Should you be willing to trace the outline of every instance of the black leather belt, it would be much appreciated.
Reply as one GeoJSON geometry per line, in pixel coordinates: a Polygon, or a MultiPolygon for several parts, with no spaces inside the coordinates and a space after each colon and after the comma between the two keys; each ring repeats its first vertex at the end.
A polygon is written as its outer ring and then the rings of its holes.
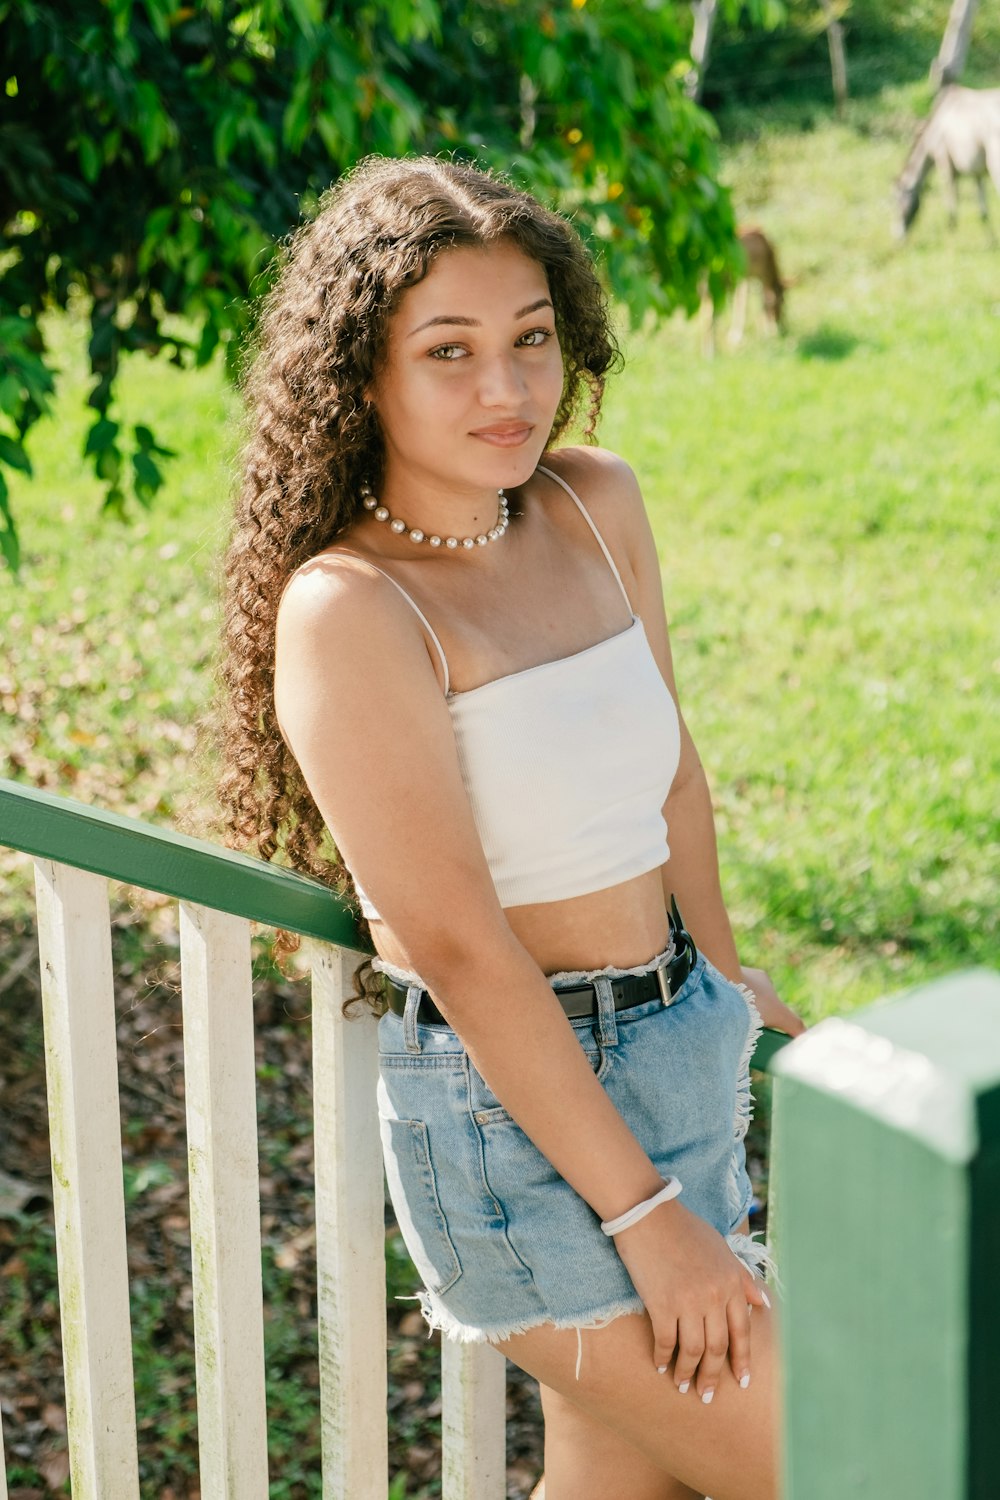
{"type": "MultiPolygon", "coordinates": [[[[671,901],[670,932],[675,954],[658,969],[642,975],[627,975],[610,980],[615,1009],[620,1010],[658,998],[666,1005],[670,1005],[691,972],[697,959],[697,951],[693,941],[682,925],[675,901],[671,901]]],[[[567,1017],[574,1019],[597,1015],[597,992],[593,982],[553,990],[567,1017]]],[[[390,1009],[403,1016],[409,987],[384,974],[386,998],[390,1009]]],[[[418,1002],[418,1019],[421,1024],[449,1025],[426,990],[421,990],[418,1002]]]]}

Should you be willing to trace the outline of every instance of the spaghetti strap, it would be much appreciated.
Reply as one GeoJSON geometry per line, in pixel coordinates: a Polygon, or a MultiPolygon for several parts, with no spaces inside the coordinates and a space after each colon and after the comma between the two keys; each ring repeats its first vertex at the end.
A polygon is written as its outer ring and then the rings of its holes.
{"type": "Polygon", "coordinates": [[[393,584],[407,601],[421,621],[434,644],[441,662],[444,676],[444,691],[446,698],[450,690],[450,680],[447,660],[439,638],[425,615],[411,596],[394,577],[365,556],[345,548],[337,548],[332,555],[348,556],[353,557],[367,564],[393,584]]]}
{"type": "Polygon", "coordinates": [[[555,472],[539,464],[537,470],[557,483],[573,500],[592,531],[605,557],[622,593],[631,614],[635,617],[632,605],[615,562],[600,532],[582,501],[570,485],[555,472]]]}

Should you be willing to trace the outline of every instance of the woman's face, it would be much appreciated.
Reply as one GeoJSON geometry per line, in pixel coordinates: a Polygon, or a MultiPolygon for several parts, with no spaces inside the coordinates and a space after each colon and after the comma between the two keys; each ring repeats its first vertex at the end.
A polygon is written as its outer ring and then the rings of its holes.
{"type": "Polygon", "coordinates": [[[371,390],[385,441],[387,487],[468,492],[520,485],[532,474],[547,442],[563,388],[563,370],[546,273],[540,265],[507,241],[488,248],[458,248],[440,254],[423,280],[405,292],[390,321],[387,354],[371,390]]]}

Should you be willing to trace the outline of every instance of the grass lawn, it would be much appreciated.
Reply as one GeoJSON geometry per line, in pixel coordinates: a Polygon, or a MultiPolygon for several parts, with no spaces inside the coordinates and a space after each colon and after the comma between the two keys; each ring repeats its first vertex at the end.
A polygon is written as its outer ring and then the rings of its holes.
{"type": "MultiPolygon", "coordinates": [[[[751,316],[742,348],[726,350],[724,319],[715,360],[701,357],[697,330],[682,322],[625,336],[628,368],[609,392],[602,441],[629,457],[644,483],[659,545],[682,701],[714,783],[726,889],[746,960],[769,966],[783,994],[812,1020],[974,963],[997,964],[998,763],[997,435],[1000,430],[1000,252],[988,247],[969,201],[954,235],[933,186],[906,248],[896,251],[889,237],[889,189],[924,94],[915,86],[858,103],[845,122],[746,131],[742,116],[724,158],[741,217],[764,226],[790,279],[788,337],[764,339],[751,316]]],[[[163,364],[133,359],[124,379],[118,420],[147,423],[177,454],[157,503],[127,526],[99,518],[100,493],[82,465],[82,331],[66,321],[56,330],[64,368],[59,409],[31,438],[36,481],[12,486],[25,553],[21,580],[0,579],[0,763],[5,774],[150,820],[204,832],[211,828],[211,764],[196,731],[213,695],[217,564],[226,529],[239,410],[217,369],[182,374],[163,364]]],[[[7,873],[4,928],[19,935],[30,904],[24,861],[0,854],[7,873]]],[[[398,1381],[427,1382],[420,1338],[395,1353],[398,1381]]],[[[278,1307],[279,1354],[298,1340],[293,1288],[278,1307]]],[[[274,1163],[287,1158],[288,1123],[278,1122],[274,1163]]],[[[277,1046],[266,1076],[285,1078],[287,1055],[277,1046]]],[[[295,1478],[280,1494],[317,1493],[295,1478]]],[[[406,1439],[411,1453],[426,1436],[420,1423],[406,1439]]],[[[400,1395],[394,1423],[413,1405],[400,1395]]]]}
{"type": "Polygon", "coordinates": [[[1000,684],[996,557],[1000,415],[1000,252],[989,247],[969,201],[954,236],[947,231],[942,201],[930,190],[907,246],[897,251],[889,236],[888,186],[901,157],[901,141],[830,123],[808,135],[766,135],[731,150],[726,167],[742,220],[760,222],[777,245],[789,291],[789,336],[771,343],[752,330],[738,352],[700,359],[696,330],[680,323],[632,342],[629,366],[611,398],[602,439],[630,456],[643,477],[660,546],[681,694],[714,783],[727,888],[744,947],[772,966],[788,998],[815,1017],[964,965],[997,961],[997,712],[1000,684]]]}
{"type": "MultiPolygon", "coordinates": [[[[642,477],[659,541],[682,698],[714,782],[728,895],[747,956],[771,965],[789,998],[815,1017],[996,954],[996,716],[1000,666],[995,614],[1000,253],[990,249],[969,204],[954,236],[932,187],[907,247],[896,251],[889,236],[889,189],[920,94],[894,95],[874,125],[871,104],[858,105],[858,123],[762,134],[728,149],[725,166],[742,219],[759,221],[776,243],[790,290],[788,338],[769,343],[750,320],[744,346],[714,358],[701,358],[697,330],[681,321],[626,339],[628,366],[610,392],[601,440],[627,454],[642,477]]],[[[38,478],[13,490],[26,550],[23,577],[0,591],[0,628],[9,648],[0,675],[1,747],[13,775],[146,818],[209,829],[211,766],[197,746],[196,725],[212,695],[217,560],[224,539],[238,411],[217,370],[187,373],[135,358],[123,383],[121,421],[150,420],[160,439],[178,450],[163,495],[129,527],[99,518],[99,496],[79,457],[84,420],[78,331],[62,326],[63,401],[31,442],[38,478]]]]}

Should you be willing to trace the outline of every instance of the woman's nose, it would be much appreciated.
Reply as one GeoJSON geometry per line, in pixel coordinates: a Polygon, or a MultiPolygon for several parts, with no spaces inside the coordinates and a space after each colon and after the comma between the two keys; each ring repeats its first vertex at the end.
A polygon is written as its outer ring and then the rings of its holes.
{"type": "Polygon", "coordinates": [[[489,406],[509,406],[522,400],[527,388],[515,358],[505,354],[488,361],[481,367],[480,398],[483,404],[489,406]]]}

